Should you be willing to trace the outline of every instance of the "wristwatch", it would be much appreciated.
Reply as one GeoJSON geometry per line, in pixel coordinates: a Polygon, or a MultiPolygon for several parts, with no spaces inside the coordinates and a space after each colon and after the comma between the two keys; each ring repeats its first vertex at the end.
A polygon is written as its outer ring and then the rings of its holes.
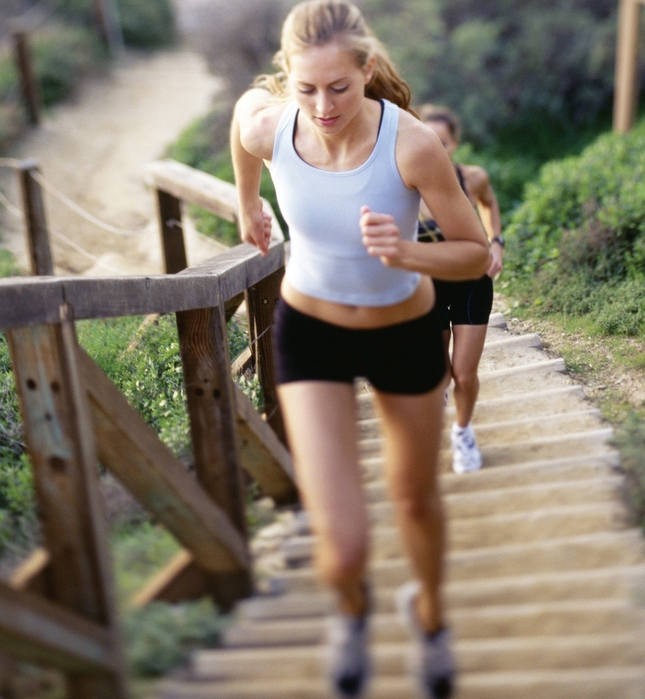
{"type": "Polygon", "coordinates": [[[491,243],[496,242],[503,248],[505,247],[505,241],[503,237],[504,236],[499,235],[497,236],[496,236],[491,239],[491,243]]]}

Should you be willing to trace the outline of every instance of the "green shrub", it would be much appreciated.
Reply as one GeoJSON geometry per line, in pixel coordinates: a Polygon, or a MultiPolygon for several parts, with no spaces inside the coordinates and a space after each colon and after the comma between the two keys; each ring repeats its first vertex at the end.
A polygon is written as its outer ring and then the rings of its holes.
{"type": "MultiPolygon", "coordinates": [[[[125,44],[134,48],[141,48],[145,49],[169,45],[174,39],[174,16],[171,2],[167,0],[116,0],[121,29],[125,44]]],[[[96,18],[93,0],[65,0],[56,13],[71,23],[91,28],[96,32],[96,18]]]]}
{"type": "Polygon", "coordinates": [[[60,24],[47,24],[35,33],[31,40],[31,48],[33,56],[36,76],[40,84],[43,103],[46,107],[71,95],[81,79],[87,75],[99,73],[105,67],[106,53],[94,34],[85,28],[67,26],[60,24]]]}
{"type": "Polygon", "coordinates": [[[616,431],[615,443],[621,452],[621,468],[626,478],[624,493],[636,524],[645,529],[645,426],[641,417],[630,411],[627,421],[616,431]]]}
{"type": "Polygon", "coordinates": [[[602,331],[608,334],[639,334],[644,331],[645,275],[645,120],[628,135],[604,134],[578,156],[551,162],[543,167],[537,180],[527,186],[525,201],[514,212],[506,229],[508,244],[505,262],[505,278],[512,292],[543,313],[560,312],[582,315],[591,312],[602,331]]]}
{"type": "Polygon", "coordinates": [[[217,644],[223,627],[224,621],[211,601],[205,598],[199,601],[174,605],[160,602],[153,602],[141,608],[129,611],[124,618],[124,630],[126,638],[127,653],[133,672],[140,676],[154,676],[164,674],[180,663],[186,660],[191,650],[198,647],[213,646],[217,644]]]}
{"type": "Polygon", "coordinates": [[[118,8],[124,41],[127,46],[146,49],[167,46],[173,43],[175,37],[174,16],[171,2],[167,0],[119,0],[118,8]]]}
{"type": "MultiPolygon", "coordinates": [[[[9,250],[0,247],[0,278],[7,277],[17,276],[21,275],[21,271],[16,264],[14,256],[9,250]]],[[[1,140],[2,126],[0,121],[0,138],[1,140]]],[[[0,106],[0,120],[2,111],[0,106]]]]}

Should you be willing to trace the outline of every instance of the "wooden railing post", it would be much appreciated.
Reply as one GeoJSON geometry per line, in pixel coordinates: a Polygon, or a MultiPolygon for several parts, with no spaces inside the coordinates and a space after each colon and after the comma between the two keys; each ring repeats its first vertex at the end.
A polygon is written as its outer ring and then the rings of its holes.
{"type": "Polygon", "coordinates": [[[39,171],[37,162],[33,160],[27,160],[22,162],[17,172],[19,181],[24,219],[25,231],[29,255],[31,275],[53,275],[53,262],[45,212],[44,201],[40,184],[34,179],[33,174],[39,171]]]}
{"type": "Polygon", "coordinates": [[[642,0],[620,0],[618,22],[616,57],[614,106],[613,117],[613,130],[622,133],[626,133],[633,127],[638,99],[638,54],[640,27],[640,17],[642,0]]]}
{"type": "Polygon", "coordinates": [[[35,126],[39,125],[40,120],[41,102],[41,98],[39,86],[34,74],[31,55],[29,47],[26,32],[17,26],[12,32],[15,58],[15,62],[20,79],[21,93],[28,121],[31,125],[35,126]]]}
{"type": "Polygon", "coordinates": [[[87,396],[77,369],[77,347],[70,306],[62,305],[60,323],[15,329],[7,333],[28,448],[32,463],[44,544],[51,557],[45,587],[49,598],[105,627],[113,648],[116,670],[105,677],[69,674],[70,696],[74,699],[124,699],[128,696],[125,669],[118,635],[107,527],[98,487],[97,460],[87,396]]]}
{"type": "MultiPolygon", "coordinates": [[[[176,314],[192,440],[194,460],[198,480],[207,492],[229,517],[234,526],[247,538],[245,504],[245,493],[240,454],[236,431],[237,417],[236,402],[230,370],[230,362],[224,305],[215,307],[181,312],[176,314]]],[[[222,604],[227,607],[235,600],[249,595],[252,591],[252,576],[250,571],[242,570],[238,573],[222,574],[215,577],[213,595],[222,604]]]]}
{"type": "Polygon", "coordinates": [[[156,189],[158,222],[160,230],[165,274],[175,274],[187,268],[187,258],[183,233],[182,214],[182,204],[180,199],[160,189],[156,189]]]}
{"type": "Polygon", "coordinates": [[[273,323],[273,315],[279,300],[281,279],[284,275],[284,266],[247,289],[246,297],[249,323],[249,336],[255,360],[256,371],[263,391],[266,419],[282,442],[286,445],[286,435],[281,412],[278,404],[274,362],[274,356],[270,329],[273,323]]]}

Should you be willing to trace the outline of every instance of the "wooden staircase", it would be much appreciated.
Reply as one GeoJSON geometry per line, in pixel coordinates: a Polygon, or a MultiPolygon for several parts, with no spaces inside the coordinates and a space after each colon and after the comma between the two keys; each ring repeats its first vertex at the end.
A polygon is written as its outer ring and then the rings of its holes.
{"type": "MultiPolygon", "coordinates": [[[[511,336],[500,314],[492,315],[481,365],[481,391],[474,421],[485,464],[481,471],[464,475],[451,473],[448,431],[455,409],[447,409],[441,481],[449,524],[449,556],[446,595],[459,669],[457,699],[645,699],[645,549],[640,531],[630,526],[622,500],[618,453],[608,444],[613,432],[564,371],[564,361],[546,356],[536,335],[511,336]]],[[[262,593],[239,604],[235,621],[227,630],[222,649],[196,652],[188,669],[160,683],[156,699],[321,699],[332,696],[324,677],[324,634],[327,615],[332,611],[332,597],[318,584],[310,564],[313,541],[301,519],[293,518],[259,533],[256,543],[256,570],[262,574],[262,593]]],[[[380,437],[370,392],[359,393],[362,461],[372,523],[374,555],[371,570],[376,609],[371,626],[376,671],[367,696],[376,699],[407,699],[417,696],[406,670],[407,635],[393,610],[393,590],[410,576],[401,553],[381,475],[380,437]]]]}

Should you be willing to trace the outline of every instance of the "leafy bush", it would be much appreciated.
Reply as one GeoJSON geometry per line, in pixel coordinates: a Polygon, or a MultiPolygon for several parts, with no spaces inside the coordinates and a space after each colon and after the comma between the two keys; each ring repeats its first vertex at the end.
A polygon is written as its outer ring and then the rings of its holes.
{"type": "Polygon", "coordinates": [[[626,478],[624,493],[636,523],[645,530],[645,429],[642,418],[630,411],[627,421],[616,432],[615,443],[621,451],[621,469],[624,473],[626,478]]]}
{"type": "Polygon", "coordinates": [[[613,90],[616,19],[616,3],[611,0],[506,0],[502,2],[482,2],[478,0],[366,0],[362,6],[376,33],[386,44],[404,76],[410,83],[417,102],[429,101],[448,104],[461,115],[469,137],[480,143],[493,141],[498,129],[509,123],[523,125],[521,139],[514,142],[521,148],[535,146],[524,137],[532,124],[542,131],[545,121],[552,120],[563,126],[593,122],[610,102],[613,90]]]}
{"type": "Polygon", "coordinates": [[[94,34],[85,28],[67,26],[60,24],[47,24],[31,37],[31,44],[36,76],[40,84],[43,103],[48,106],[69,96],[84,76],[99,72],[105,64],[106,55],[105,51],[94,34]]]}
{"type": "Polygon", "coordinates": [[[118,6],[122,31],[125,44],[132,47],[148,49],[158,47],[167,46],[173,43],[175,38],[174,16],[171,2],[167,0],[119,0],[118,6]]]}
{"type": "Polygon", "coordinates": [[[213,646],[218,642],[224,622],[217,609],[209,599],[205,598],[199,601],[174,605],[158,602],[153,602],[141,608],[129,611],[124,618],[124,625],[127,647],[127,653],[133,672],[140,676],[152,676],[164,674],[177,665],[186,660],[191,650],[198,647],[213,646]]]}
{"type": "MultiPolygon", "coordinates": [[[[0,278],[6,277],[17,276],[21,275],[21,271],[16,264],[13,254],[7,249],[0,248],[0,278]]],[[[0,139],[1,141],[2,125],[0,121],[0,139]]],[[[1,108],[0,113],[1,115],[1,108]]]]}
{"type": "Polygon", "coordinates": [[[601,328],[609,334],[637,334],[645,330],[645,121],[627,135],[605,134],[584,150],[580,156],[551,162],[543,167],[537,180],[527,186],[525,202],[514,212],[506,231],[509,242],[505,265],[511,288],[544,312],[594,313],[601,328]]]}
{"type": "MultiPolygon", "coordinates": [[[[117,0],[117,9],[124,41],[127,46],[146,49],[165,46],[173,42],[174,38],[174,16],[171,2],[167,0],[117,0]]],[[[68,22],[94,28],[96,24],[96,18],[94,6],[92,0],[64,0],[63,4],[57,9],[57,15],[65,18],[68,22]]]]}

